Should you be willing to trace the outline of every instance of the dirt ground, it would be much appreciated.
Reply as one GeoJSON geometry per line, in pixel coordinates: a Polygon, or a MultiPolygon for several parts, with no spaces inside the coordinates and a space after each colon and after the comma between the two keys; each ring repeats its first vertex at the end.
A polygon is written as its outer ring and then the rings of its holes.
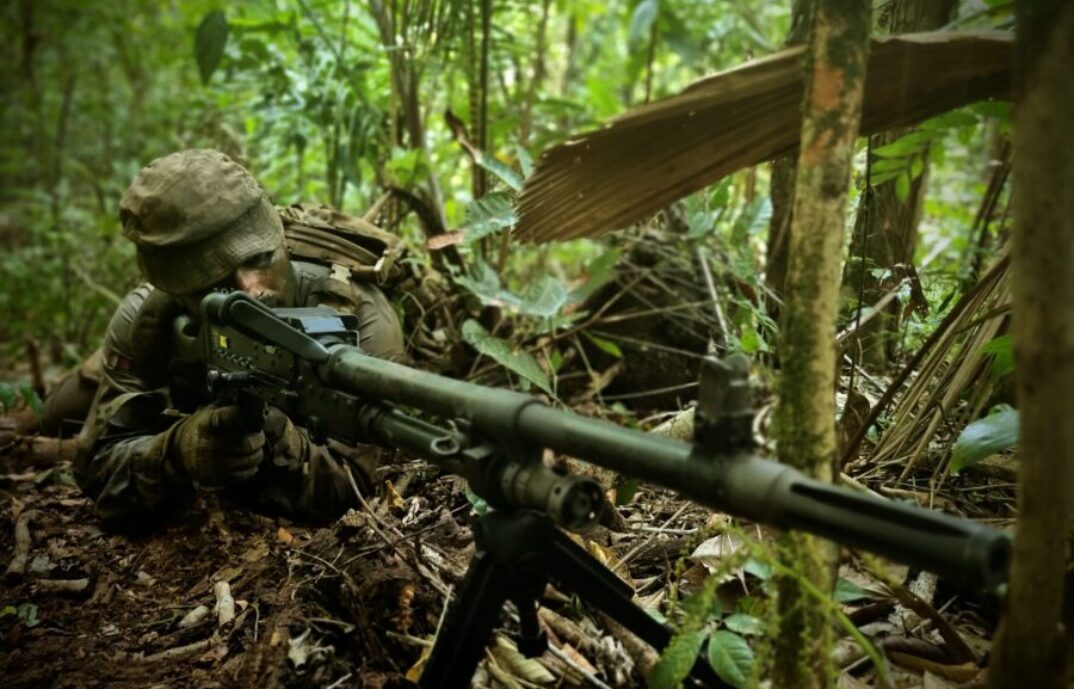
{"type": "MultiPolygon", "coordinates": [[[[45,468],[29,466],[10,445],[0,455],[0,566],[8,569],[0,585],[0,672],[5,688],[40,688],[319,687],[413,687],[442,621],[445,603],[459,584],[473,551],[470,521],[474,512],[461,481],[415,461],[380,469],[379,494],[329,527],[311,528],[252,513],[205,493],[191,510],[160,531],[141,536],[103,532],[88,500],[74,486],[67,463],[45,468]],[[220,600],[226,582],[235,613],[229,621],[227,595],[220,600]]],[[[893,565],[887,575],[905,584],[913,599],[893,594],[865,569],[843,566],[842,611],[887,654],[897,687],[981,687],[998,608],[993,600],[956,591],[934,577],[893,565]]],[[[724,518],[660,490],[644,486],[608,525],[578,542],[632,585],[642,606],[666,612],[670,585],[688,594],[738,546],[727,535],[699,542],[698,535],[724,518]]],[[[641,686],[657,655],[564,592],[547,590],[539,617],[553,647],[535,667],[511,649],[516,622],[509,610],[473,683],[478,687],[586,686],[600,688],[641,686]]],[[[738,630],[756,647],[764,632],[758,604],[767,586],[755,569],[738,567],[718,589],[726,614],[745,611],[758,616],[738,630]]],[[[858,645],[845,638],[838,647],[842,689],[876,686],[876,675],[858,645]]]]}

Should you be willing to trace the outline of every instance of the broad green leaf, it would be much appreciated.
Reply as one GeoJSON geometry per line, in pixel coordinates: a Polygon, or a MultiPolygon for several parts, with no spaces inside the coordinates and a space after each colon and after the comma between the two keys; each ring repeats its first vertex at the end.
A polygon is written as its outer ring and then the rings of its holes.
{"type": "Polygon", "coordinates": [[[759,618],[743,613],[734,613],[725,618],[723,621],[724,626],[728,629],[739,634],[748,635],[763,635],[765,631],[764,623],[759,618]]]}
{"type": "Polygon", "coordinates": [[[583,335],[597,347],[606,353],[617,358],[622,358],[622,352],[618,345],[612,341],[592,335],[590,333],[583,331],[583,335]]]}
{"type": "MultiPolygon", "coordinates": [[[[503,290],[497,273],[485,261],[477,260],[472,264],[468,275],[456,275],[454,279],[455,283],[466,289],[479,298],[483,305],[491,304],[502,305],[508,302],[513,295],[503,290]]],[[[510,303],[515,306],[515,301],[510,303]]]]}
{"type": "Polygon", "coordinates": [[[547,377],[535,359],[526,351],[515,352],[507,341],[489,334],[476,320],[469,319],[462,325],[462,335],[464,340],[480,352],[486,355],[523,378],[531,382],[549,394],[553,394],[547,377]]]}
{"type": "Polygon", "coordinates": [[[873,149],[871,154],[884,158],[896,158],[908,156],[916,152],[929,137],[924,132],[912,132],[888,144],[873,149]]]}
{"type": "Polygon", "coordinates": [[[873,161],[871,165],[871,172],[874,178],[874,185],[876,175],[881,173],[900,172],[906,168],[906,159],[901,157],[899,158],[890,158],[873,161]]]}
{"type": "Polygon", "coordinates": [[[673,689],[687,677],[701,649],[705,636],[703,631],[698,630],[676,634],[666,648],[658,661],[654,666],[648,678],[648,686],[652,689],[673,689]]]}
{"type": "Polygon", "coordinates": [[[8,383],[0,382],[0,411],[8,411],[14,408],[16,400],[16,392],[14,387],[8,383]]]}
{"type": "Polygon", "coordinates": [[[465,240],[470,243],[489,235],[494,234],[512,226],[516,220],[513,196],[506,192],[492,192],[468,205],[466,212],[467,218],[465,240]]]}
{"type": "Polygon", "coordinates": [[[553,373],[557,373],[562,365],[564,359],[562,354],[559,349],[552,349],[551,353],[549,356],[549,365],[553,373]]]}
{"type": "Polygon", "coordinates": [[[924,160],[922,156],[915,156],[910,167],[910,176],[913,180],[917,178],[924,172],[924,160]]]}
{"type": "Polygon", "coordinates": [[[743,568],[745,572],[750,574],[762,580],[768,580],[772,574],[772,569],[771,565],[752,559],[748,559],[743,568]]]}
{"type": "Polygon", "coordinates": [[[739,347],[741,351],[747,354],[751,354],[757,352],[761,347],[761,340],[758,333],[754,328],[747,326],[743,326],[741,336],[739,340],[739,347]]]}
{"type": "Polygon", "coordinates": [[[1014,371],[1013,342],[1011,336],[1008,334],[997,337],[980,348],[980,353],[992,355],[990,376],[994,382],[1014,371]]]}
{"type": "Polygon", "coordinates": [[[895,186],[895,191],[897,199],[901,202],[907,201],[910,193],[910,175],[904,172],[896,177],[895,186]]]}
{"type": "Polygon", "coordinates": [[[991,117],[1006,120],[1010,120],[1011,106],[1010,102],[992,101],[983,101],[970,106],[971,110],[984,117],[991,117]]]}
{"type": "Polygon", "coordinates": [[[520,314],[548,318],[555,316],[566,303],[569,295],[568,291],[561,281],[546,273],[533,282],[521,297],[521,303],[517,306],[520,314]]]}
{"type": "Polygon", "coordinates": [[[491,155],[484,152],[478,152],[475,162],[481,167],[491,173],[506,184],[510,188],[516,192],[521,192],[524,179],[514,170],[491,155]]]}
{"type": "Polygon", "coordinates": [[[991,455],[1014,446],[1018,441],[1020,424],[1019,411],[1007,405],[999,405],[992,413],[967,425],[959,436],[953,447],[949,469],[949,473],[956,473],[965,467],[970,466],[991,455]]]}
{"type": "Polygon", "coordinates": [[[516,146],[515,149],[523,177],[527,178],[533,174],[533,163],[532,158],[526,149],[521,146],[516,146]]]}
{"type": "Polygon", "coordinates": [[[930,119],[921,125],[923,128],[934,129],[946,129],[966,127],[978,124],[978,118],[973,114],[966,110],[954,110],[930,119]]]}
{"type": "Polygon", "coordinates": [[[710,636],[708,644],[708,659],[710,664],[720,677],[734,686],[744,689],[747,685],[752,672],[754,661],[754,653],[744,638],[731,631],[723,630],[718,630],[710,636]]]}
{"type": "Polygon", "coordinates": [[[833,596],[837,601],[846,603],[859,600],[877,598],[876,594],[844,578],[839,578],[836,583],[834,590],[833,596]]]}
{"type": "Polygon", "coordinates": [[[767,228],[772,214],[771,202],[768,196],[763,196],[745,205],[734,221],[731,231],[731,241],[735,244],[742,244],[748,241],[749,237],[757,234],[767,228]]]}
{"type": "Polygon", "coordinates": [[[635,44],[648,40],[653,24],[657,17],[659,10],[659,4],[658,0],[642,0],[635,8],[631,20],[629,32],[629,44],[635,44]]]}
{"type": "Polygon", "coordinates": [[[215,10],[205,15],[196,30],[195,37],[195,56],[201,79],[203,84],[207,84],[212,75],[218,67],[222,59],[227,42],[229,31],[229,25],[223,11],[215,10]]]}

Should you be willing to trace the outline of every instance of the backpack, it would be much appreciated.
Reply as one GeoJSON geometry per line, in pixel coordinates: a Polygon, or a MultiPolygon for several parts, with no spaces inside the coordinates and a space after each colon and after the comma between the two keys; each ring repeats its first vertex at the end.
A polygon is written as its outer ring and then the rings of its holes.
{"type": "Polygon", "coordinates": [[[331,267],[334,276],[343,278],[347,275],[354,279],[382,286],[393,286],[407,275],[401,259],[406,250],[400,238],[379,228],[365,220],[329,207],[310,204],[297,204],[287,207],[276,207],[284,227],[285,241],[289,256],[331,267]]]}

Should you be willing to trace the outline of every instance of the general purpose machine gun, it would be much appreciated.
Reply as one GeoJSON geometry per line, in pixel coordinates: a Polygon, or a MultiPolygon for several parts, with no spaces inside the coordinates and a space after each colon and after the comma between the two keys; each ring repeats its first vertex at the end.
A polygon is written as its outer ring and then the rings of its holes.
{"type": "MultiPolygon", "coordinates": [[[[217,399],[236,394],[278,407],[317,438],[378,444],[424,458],[467,479],[472,490],[493,508],[474,523],[477,550],[422,675],[422,688],[467,688],[507,599],[516,603],[521,627],[520,650],[528,656],[540,655],[547,646],[537,620],[537,601],[549,581],[593,604],[659,650],[669,643],[672,631],[633,603],[629,587],[556,528],[584,531],[598,520],[603,488],[593,480],[556,471],[542,463],[542,452],[547,448],[671,489],[689,499],[731,515],[786,529],[799,529],[944,575],[968,587],[995,589],[1005,581],[1010,549],[1007,535],[964,519],[847,490],[806,477],[794,469],[754,455],[747,375],[743,367],[711,360],[703,367],[694,443],[681,442],[551,408],[535,396],[458,381],[368,356],[358,346],[355,317],[324,308],[270,309],[241,292],[210,294],[201,303],[201,320],[177,320],[178,360],[188,366],[184,378],[196,380],[203,394],[217,399]],[[414,409],[439,423],[416,416],[414,409]]],[[[701,658],[690,675],[706,686],[728,687],[701,658]]]]}

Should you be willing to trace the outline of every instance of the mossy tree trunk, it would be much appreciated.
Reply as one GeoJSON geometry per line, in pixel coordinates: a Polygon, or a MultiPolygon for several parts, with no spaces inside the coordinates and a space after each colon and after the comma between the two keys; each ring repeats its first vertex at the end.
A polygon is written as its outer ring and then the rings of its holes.
{"type": "MultiPolygon", "coordinates": [[[[768,300],[768,312],[774,317],[778,316],[779,308],[777,299],[782,299],[788,264],[788,252],[791,211],[795,181],[796,154],[791,153],[776,159],[771,163],[770,186],[770,195],[772,211],[768,232],[765,272],[765,283],[769,293],[775,297],[768,300]]],[[[793,0],[792,5],[791,27],[783,47],[789,47],[803,43],[807,35],[806,12],[809,0],[793,0]]]]}
{"type": "MultiPolygon", "coordinates": [[[[843,282],[845,293],[858,295],[860,286],[862,307],[867,307],[877,302],[894,284],[878,275],[898,275],[903,271],[893,270],[896,265],[908,265],[912,263],[918,225],[920,220],[928,171],[928,146],[919,152],[922,174],[912,179],[906,198],[900,198],[895,178],[877,185],[861,198],[843,282]],[[873,269],[883,270],[887,273],[876,273],[873,269]]],[[[957,9],[956,0],[891,0],[880,23],[893,34],[939,29],[950,21],[957,9]]],[[[900,304],[895,303],[862,326],[860,336],[861,362],[870,372],[883,373],[887,368],[893,334],[898,329],[900,304]]],[[[912,131],[912,127],[893,130],[872,137],[873,149],[893,142],[912,131]]]]}
{"type": "Polygon", "coordinates": [[[1064,586],[1069,557],[1068,544],[1074,476],[1074,275],[1074,77],[1074,4],[1068,0],[1023,0],[1016,3],[1017,23],[1013,141],[1014,230],[1012,244],[1013,333],[1017,371],[1017,395],[1021,418],[1018,518],[1008,609],[996,646],[990,682],[994,689],[1022,688],[1049,689],[1069,686],[1070,676],[1064,666],[1069,660],[1070,620],[1063,620],[1064,586]]]}
{"type": "MultiPolygon", "coordinates": [[[[859,128],[870,26],[870,3],[853,0],[815,0],[809,16],[809,46],[806,56],[806,90],[789,243],[789,261],[782,317],[780,397],[776,429],[779,459],[823,480],[831,480],[836,456],[834,388],[836,380],[835,334],[842,260],[843,229],[854,144],[859,128]]],[[[825,605],[809,596],[795,577],[782,578],[778,586],[779,635],[774,644],[771,676],[776,689],[825,689],[835,683],[831,657],[831,626],[825,605]]],[[[832,590],[835,549],[827,542],[797,533],[783,537],[788,565],[817,589],[832,590]]]]}

